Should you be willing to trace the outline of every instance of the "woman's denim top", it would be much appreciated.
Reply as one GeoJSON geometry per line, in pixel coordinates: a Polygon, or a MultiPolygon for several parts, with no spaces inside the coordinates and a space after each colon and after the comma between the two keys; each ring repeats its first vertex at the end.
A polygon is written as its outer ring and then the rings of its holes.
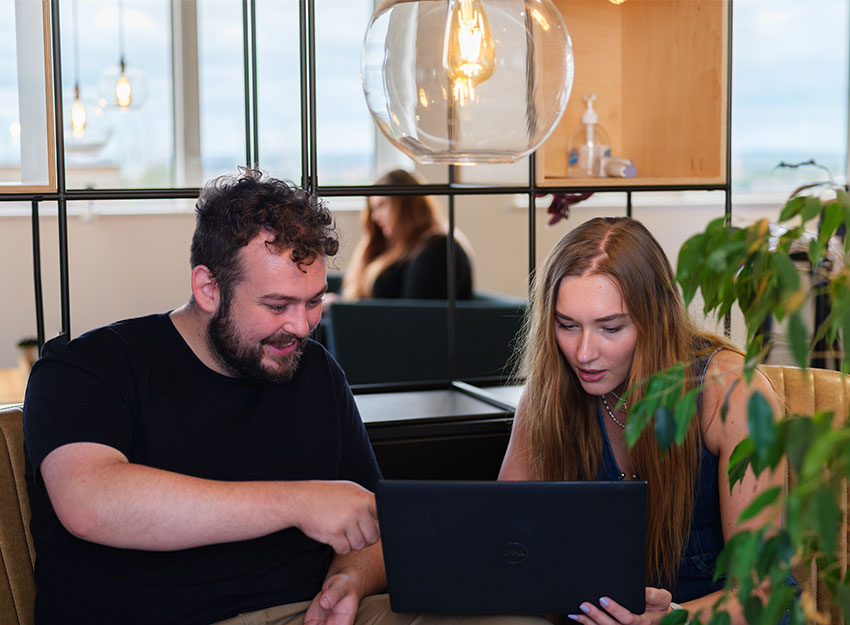
{"type": "MultiPolygon", "coordinates": [[[[690,532],[684,554],[681,559],[675,587],[670,588],[675,602],[682,603],[708,594],[723,587],[723,580],[712,581],[717,559],[725,543],[722,531],[719,500],[718,469],[718,458],[709,452],[702,442],[701,459],[699,465],[699,473],[695,478],[695,499],[690,532]]],[[[623,479],[623,475],[616,461],[610,444],[600,408],[597,403],[597,420],[603,439],[602,465],[597,474],[597,480],[615,481],[623,479]]],[[[698,414],[701,418],[702,387],[708,364],[716,351],[704,361],[699,383],[698,414]]],[[[659,581],[649,583],[658,586],[659,581]]]]}

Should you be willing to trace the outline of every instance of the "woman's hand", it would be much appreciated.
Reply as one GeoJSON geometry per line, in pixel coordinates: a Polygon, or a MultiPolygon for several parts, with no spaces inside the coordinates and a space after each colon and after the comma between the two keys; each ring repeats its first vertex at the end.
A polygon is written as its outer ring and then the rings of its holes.
{"type": "Polygon", "coordinates": [[[663,618],[668,614],[672,597],[671,593],[665,589],[647,587],[645,597],[645,612],[641,614],[634,614],[608,597],[602,597],[599,601],[601,608],[589,602],[581,603],[582,614],[567,616],[583,625],[658,625],[663,618]]]}

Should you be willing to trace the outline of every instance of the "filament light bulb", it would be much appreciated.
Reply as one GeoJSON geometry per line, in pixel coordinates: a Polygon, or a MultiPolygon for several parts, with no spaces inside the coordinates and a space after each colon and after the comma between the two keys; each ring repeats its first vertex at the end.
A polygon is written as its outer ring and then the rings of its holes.
{"type": "Polygon", "coordinates": [[[115,91],[116,101],[119,107],[124,108],[128,108],[132,101],[132,89],[131,84],[125,72],[125,63],[123,59],[120,60],[120,74],[115,86],[115,91]]]}
{"type": "Polygon", "coordinates": [[[80,139],[84,136],[87,119],[87,113],[85,107],[82,102],[80,96],[80,90],[79,85],[75,85],[75,95],[71,109],[71,122],[72,136],[76,139],[80,139]]]}
{"type": "Polygon", "coordinates": [[[451,0],[447,16],[443,54],[443,66],[450,80],[455,100],[462,105],[466,102],[476,100],[475,87],[492,76],[496,65],[495,46],[483,6],[482,0],[451,0]]]}

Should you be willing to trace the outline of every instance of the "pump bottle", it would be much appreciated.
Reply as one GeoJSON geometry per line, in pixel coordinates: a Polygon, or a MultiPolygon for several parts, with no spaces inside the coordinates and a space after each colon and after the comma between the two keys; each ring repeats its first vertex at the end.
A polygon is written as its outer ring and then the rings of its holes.
{"type": "Polygon", "coordinates": [[[568,155],[568,176],[573,177],[598,177],[606,175],[601,171],[600,162],[602,158],[611,156],[610,141],[607,132],[598,124],[598,115],[592,106],[596,98],[595,93],[583,96],[588,106],[582,116],[581,124],[570,140],[568,155]]]}

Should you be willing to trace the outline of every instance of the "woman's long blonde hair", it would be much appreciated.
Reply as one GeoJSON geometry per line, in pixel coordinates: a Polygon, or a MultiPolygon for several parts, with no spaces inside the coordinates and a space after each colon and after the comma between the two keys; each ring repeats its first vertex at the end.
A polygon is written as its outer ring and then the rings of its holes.
{"type": "MultiPolygon", "coordinates": [[[[602,461],[602,439],[596,417],[596,397],[586,393],[559,348],[555,336],[555,309],[561,282],[567,276],[606,275],[620,288],[625,304],[639,332],[627,385],[631,389],[630,406],[644,397],[644,385],[649,376],[678,362],[702,361],[717,347],[730,346],[722,337],[700,331],[688,318],[663,248],[640,222],[627,218],[597,218],[584,223],[566,235],[556,246],[535,279],[532,311],[526,321],[523,348],[523,369],[528,372],[526,391],[528,439],[530,443],[529,465],[536,480],[595,480],[602,461]]],[[[682,447],[672,447],[662,459],[652,426],[647,428],[629,453],[634,473],[648,482],[647,521],[647,577],[659,584],[674,585],[679,561],[690,530],[695,484],[701,453],[701,436],[698,419],[693,420],[682,447]]],[[[686,387],[697,385],[701,371],[693,371],[686,387]]]]}
{"type": "MultiPolygon", "coordinates": [[[[371,297],[373,284],[377,276],[388,267],[396,262],[415,255],[419,247],[433,232],[445,230],[430,197],[415,195],[392,196],[391,215],[394,235],[390,241],[372,220],[369,203],[361,214],[362,238],[354,251],[352,261],[345,275],[343,283],[343,298],[350,299],[371,297]]],[[[415,186],[421,184],[420,180],[408,171],[397,169],[389,172],[375,182],[379,185],[415,186]]]]}

